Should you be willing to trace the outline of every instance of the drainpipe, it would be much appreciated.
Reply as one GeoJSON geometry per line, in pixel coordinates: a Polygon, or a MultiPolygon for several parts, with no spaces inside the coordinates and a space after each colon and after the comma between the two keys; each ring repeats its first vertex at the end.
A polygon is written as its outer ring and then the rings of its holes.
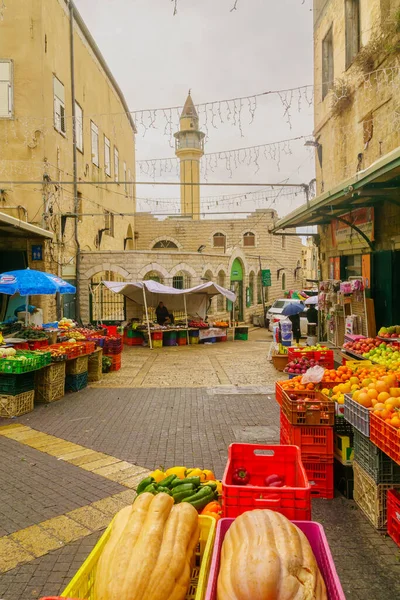
{"type": "Polygon", "coordinates": [[[74,234],[76,249],[76,320],[80,322],[80,259],[81,261],[80,246],[78,233],[78,213],[79,209],[78,196],[77,171],[77,150],[76,127],[75,94],[75,81],[74,58],[74,3],[70,0],[69,3],[70,25],[70,60],[71,82],[72,121],[72,136],[73,144],[72,148],[73,156],[73,183],[74,205],[74,212],[75,216],[74,223],[74,234]]]}

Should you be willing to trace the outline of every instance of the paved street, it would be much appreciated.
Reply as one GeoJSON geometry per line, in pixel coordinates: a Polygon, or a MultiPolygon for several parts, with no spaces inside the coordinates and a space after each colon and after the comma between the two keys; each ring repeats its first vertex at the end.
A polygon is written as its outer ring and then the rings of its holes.
{"type": "MultiPolygon", "coordinates": [[[[128,348],[123,352],[123,370],[104,378],[100,385],[66,397],[54,404],[38,406],[34,412],[17,419],[0,421],[0,444],[2,484],[0,498],[0,597],[4,600],[29,600],[60,593],[89,552],[116,511],[134,499],[134,487],[150,468],[180,464],[212,468],[221,478],[226,458],[228,445],[235,441],[277,443],[279,438],[279,410],[272,393],[274,380],[279,376],[266,361],[269,345],[264,331],[251,334],[251,341],[193,348],[174,348],[152,353],[147,349],[128,348]],[[141,383],[120,386],[119,381],[129,377],[136,361],[142,364],[132,377],[141,383]],[[164,385],[148,386],[161,372],[165,378],[164,385]],[[207,374],[200,388],[203,367],[207,367],[207,374]],[[194,387],[195,369],[199,383],[194,387]]],[[[400,596],[400,575],[399,552],[390,538],[376,532],[352,502],[340,496],[331,501],[313,501],[313,518],[324,525],[348,600],[388,600],[400,596]]]]}

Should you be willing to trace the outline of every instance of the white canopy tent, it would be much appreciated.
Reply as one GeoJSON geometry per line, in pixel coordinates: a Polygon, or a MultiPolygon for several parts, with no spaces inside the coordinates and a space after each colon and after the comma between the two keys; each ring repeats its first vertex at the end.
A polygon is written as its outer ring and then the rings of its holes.
{"type": "Polygon", "coordinates": [[[150,280],[135,282],[114,282],[104,281],[103,284],[110,290],[115,293],[119,293],[136,303],[144,306],[145,308],[150,347],[152,348],[150,325],[148,315],[148,305],[157,306],[160,301],[167,302],[169,310],[184,310],[186,318],[186,326],[188,326],[188,313],[197,315],[204,319],[206,315],[209,300],[215,296],[221,294],[234,303],[236,299],[235,293],[222,287],[217,284],[210,281],[188,289],[178,289],[150,280]]]}

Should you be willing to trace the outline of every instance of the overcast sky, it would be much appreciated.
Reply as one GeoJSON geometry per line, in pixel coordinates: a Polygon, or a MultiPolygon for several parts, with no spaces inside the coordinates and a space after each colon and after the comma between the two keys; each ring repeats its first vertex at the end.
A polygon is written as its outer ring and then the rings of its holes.
{"type": "MultiPolygon", "coordinates": [[[[124,93],[131,110],[183,105],[190,87],[194,103],[203,103],[305,85],[312,83],[312,23],[311,0],[237,0],[237,10],[230,12],[235,0],[177,0],[178,12],[174,17],[172,0],[82,0],[75,0],[78,8],[124,93]]],[[[215,152],[274,142],[313,133],[312,108],[303,99],[299,113],[297,96],[291,100],[291,128],[288,123],[281,100],[276,95],[259,98],[252,125],[247,102],[244,103],[241,122],[243,138],[238,127],[227,121],[227,106],[221,104],[222,125],[217,118],[217,129],[209,126],[205,152],[215,152]]],[[[309,182],[314,175],[313,151],[304,147],[304,140],[290,143],[291,154],[282,156],[279,171],[276,159],[260,157],[258,173],[253,156],[230,174],[219,160],[214,173],[208,176],[209,182],[276,182],[288,179],[294,183],[309,182]]],[[[165,120],[161,113],[154,129],[145,132],[139,123],[136,143],[137,161],[175,156],[168,136],[164,134],[165,120]]],[[[180,188],[138,186],[137,197],[178,197],[180,188]]],[[[298,206],[302,199],[281,197],[275,206],[281,215],[298,206]]],[[[202,188],[202,197],[234,193],[238,188],[202,188]]],[[[170,180],[177,177],[173,172],[158,179],[170,180]]],[[[137,179],[147,179],[137,170],[137,179]]],[[[253,208],[264,206],[259,199],[253,208]]]]}

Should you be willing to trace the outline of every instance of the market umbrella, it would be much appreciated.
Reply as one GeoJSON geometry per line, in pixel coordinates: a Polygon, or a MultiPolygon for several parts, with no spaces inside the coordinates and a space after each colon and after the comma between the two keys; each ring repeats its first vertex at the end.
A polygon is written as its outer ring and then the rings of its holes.
{"type": "MultiPolygon", "coordinates": [[[[26,307],[29,307],[29,295],[51,295],[56,293],[65,294],[72,294],[76,292],[76,288],[72,285],[55,275],[48,273],[29,269],[19,270],[7,272],[0,274],[0,293],[11,295],[18,293],[22,296],[26,296],[26,307]]],[[[28,310],[26,310],[25,319],[27,323],[27,314],[28,310]]]]}
{"type": "Polygon", "coordinates": [[[289,302],[282,310],[282,315],[287,316],[292,316],[300,313],[304,311],[304,305],[302,304],[289,302]]]}
{"type": "Polygon", "coordinates": [[[309,297],[305,300],[305,304],[308,305],[317,305],[318,303],[318,295],[313,296],[309,297]]]}

